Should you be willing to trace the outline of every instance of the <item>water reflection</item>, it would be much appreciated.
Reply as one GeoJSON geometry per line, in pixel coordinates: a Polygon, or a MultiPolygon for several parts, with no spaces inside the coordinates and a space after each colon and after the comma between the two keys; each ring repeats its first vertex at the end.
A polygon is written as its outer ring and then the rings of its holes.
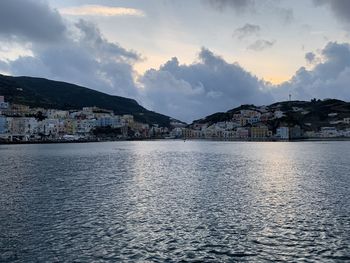
{"type": "Polygon", "coordinates": [[[350,226],[348,189],[350,185],[348,143],[241,143],[162,141],[158,142],[128,142],[93,144],[47,145],[12,146],[1,147],[0,166],[6,168],[0,177],[0,261],[22,262],[43,261],[130,261],[151,262],[178,261],[269,261],[273,260],[292,261],[304,260],[320,261],[348,259],[350,226]]]}

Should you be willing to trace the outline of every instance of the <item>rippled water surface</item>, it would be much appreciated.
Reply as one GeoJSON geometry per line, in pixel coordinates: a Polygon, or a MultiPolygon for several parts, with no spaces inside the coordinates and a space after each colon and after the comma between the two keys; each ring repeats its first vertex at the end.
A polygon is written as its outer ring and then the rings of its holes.
{"type": "Polygon", "coordinates": [[[150,141],[77,144],[28,145],[0,146],[0,262],[195,262],[267,262],[271,261],[350,262],[350,142],[241,143],[194,141],[150,141]]]}

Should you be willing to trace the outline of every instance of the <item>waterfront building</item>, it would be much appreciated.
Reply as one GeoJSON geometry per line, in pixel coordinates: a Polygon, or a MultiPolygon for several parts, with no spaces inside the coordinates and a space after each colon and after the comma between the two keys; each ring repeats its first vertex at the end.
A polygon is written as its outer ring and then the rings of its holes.
{"type": "Polygon", "coordinates": [[[5,98],[4,96],[0,96],[0,115],[3,110],[7,110],[9,107],[9,103],[7,102],[5,102],[5,98]]]}
{"type": "Polygon", "coordinates": [[[276,133],[276,137],[282,140],[288,140],[289,138],[289,128],[287,127],[279,127],[278,129],[277,127],[276,133]]]}
{"type": "Polygon", "coordinates": [[[5,116],[0,116],[0,134],[4,134],[8,133],[7,125],[7,121],[5,116]]]}
{"type": "Polygon", "coordinates": [[[37,121],[33,118],[17,117],[13,117],[12,120],[10,128],[10,132],[14,135],[21,135],[30,134],[34,132],[37,127],[37,121]]]}
{"type": "Polygon", "coordinates": [[[350,129],[348,129],[350,128],[346,129],[342,131],[341,130],[341,135],[345,137],[350,137],[350,129]]]}
{"type": "Polygon", "coordinates": [[[63,133],[70,135],[72,135],[76,133],[76,127],[77,125],[75,120],[73,119],[67,119],[67,121],[66,119],[64,123],[65,125],[64,130],[65,132],[63,133]]]}
{"type": "Polygon", "coordinates": [[[290,128],[290,139],[300,139],[302,136],[302,131],[300,126],[296,125],[290,128]]]}
{"type": "Polygon", "coordinates": [[[192,138],[198,138],[196,139],[201,138],[201,134],[202,134],[200,130],[192,130],[192,138]]]}
{"type": "Polygon", "coordinates": [[[304,131],[304,136],[307,138],[315,138],[320,137],[319,133],[318,133],[314,131],[306,131],[305,133],[304,131]]]}
{"type": "Polygon", "coordinates": [[[247,139],[249,136],[249,130],[246,128],[237,128],[236,133],[236,137],[240,139],[247,139]]]}
{"type": "Polygon", "coordinates": [[[322,137],[329,138],[334,137],[338,137],[340,135],[338,131],[335,127],[321,127],[320,132],[320,136],[322,137]]]}
{"type": "MultiPolygon", "coordinates": [[[[186,138],[192,138],[192,129],[187,128],[183,128],[182,131],[183,137],[186,138]]],[[[150,129],[153,130],[153,127],[150,129]]],[[[152,133],[151,134],[152,136],[152,133]]]]}
{"type": "Polygon", "coordinates": [[[76,133],[81,134],[79,135],[84,135],[89,133],[97,126],[96,124],[96,120],[94,119],[85,119],[83,120],[76,120],[76,133]]]}
{"type": "Polygon", "coordinates": [[[60,123],[60,120],[56,119],[46,119],[39,123],[39,129],[38,133],[40,133],[46,136],[50,136],[50,137],[54,138],[58,137],[60,131],[62,131],[62,127],[60,123]]]}
{"type": "Polygon", "coordinates": [[[174,128],[171,132],[170,135],[176,138],[178,138],[182,137],[183,133],[183,129],[179,127],[174,128]]]}
{"type": "Polygon", "coordinates": [[[35,118],[21,117],[15,117],[11,118],[7,118],[8,120],[8,127],[11,138],[15,138],[19,140],[21,140],[28,141],[31,136],[36,133],[37,133],[38,126],[38,122],[35,118]]]}
{"type": "Polygon", "coordinates": [[[214,131],[214,137],[219,138],[223,138],[223,134],[225,130],[221,128],[218,127],[214,129],[215,133],[214,131]]]}
{"type": "Polygon", "coordinates": [[[236,138],[237,134],[236,136],[236,131],[232,130],[225,130],[227,131],[223,131],[223,138],[226,140],[231,140],[235,138],[236,138]]]}
{"type": "Polygon", "coordinates": [[[251,138],[254,139],[260,139],[264,138],[271,137],[272,134],[271,133],[268,129],[268,127],[266,126],[260,125],[262,126],[252,127],[251,128],[251,138]]]}

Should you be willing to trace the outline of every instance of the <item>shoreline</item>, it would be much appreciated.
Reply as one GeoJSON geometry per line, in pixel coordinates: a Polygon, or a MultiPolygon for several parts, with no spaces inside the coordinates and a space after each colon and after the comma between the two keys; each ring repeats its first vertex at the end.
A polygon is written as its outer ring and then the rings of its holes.
{"type": "Polygon", "coordinates": [[[238,139],[236,140],[232,140],[214,139],[216,138],[208,139],[203,138],[171,139],[166,139],[154,138],[156,139],[148,138],[143,139],[137,138],[139,139],[130,139],[108,140],[87,140],[65,141],[26,141],[6,142],[0,141],[0,145],[18,145],[41,144],[69,144],[92,143],[100,143],[109,142],[132,141],[178,141],[183,140],[184,142],[189,141],[205,141],[228,142],[316,142],[337,141],[350,141],[350,138],[308,138],[300,139],[284,140],[268,139],[258,140],[252,139],[242,140],[238,139]]]}

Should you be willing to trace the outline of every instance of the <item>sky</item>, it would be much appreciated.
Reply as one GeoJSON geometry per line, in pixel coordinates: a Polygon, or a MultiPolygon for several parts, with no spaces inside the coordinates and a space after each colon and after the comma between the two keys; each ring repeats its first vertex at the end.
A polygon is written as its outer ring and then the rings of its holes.
{"type": "Polygon", "coordinates": [[[242,104],[262,105],[288,99],[290,94],[294,100],[309,100],[313,98],[336,98],[350,101],[350,1],[346,0],[185,0],[130,0],[126,1],[112,0],[1,0],[0,5],[0,73],[17,76],[26,75],[70,82],[111,94],[133,98],[147,108],[189,122],[219,111],[226,111],[242,104]]]}

